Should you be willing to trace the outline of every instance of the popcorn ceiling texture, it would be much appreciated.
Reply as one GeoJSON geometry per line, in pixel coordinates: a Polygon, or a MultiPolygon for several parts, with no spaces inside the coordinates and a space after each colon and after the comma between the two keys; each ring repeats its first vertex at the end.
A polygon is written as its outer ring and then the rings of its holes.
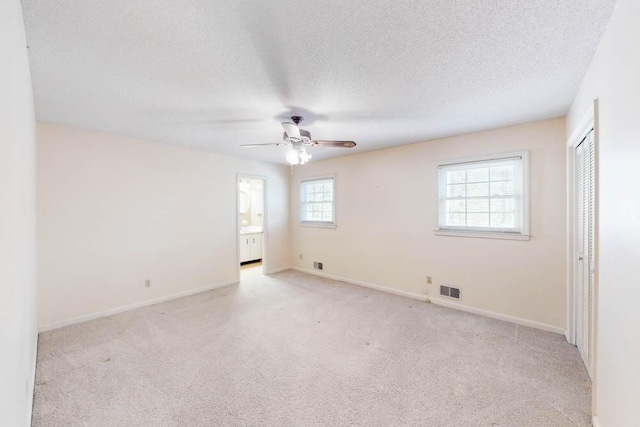
{"type": "Polygon", "coordinates": [[[357,149],[312,149],[315,159],[381,148],[566,115],[609,18],[616,0],[446,0],[412,1],[383,0],[361,1],[230,0],[140,1],[119,0],[53,1],[22,0],[23,5],[38,119],[269,161],[285,162],[281,148],[239,149],[238,144],[279,142],[283,131],[278,122],[295,112],[308,118],[303,124],[317,139],[352,139],[358,141],[357,149]]]}
{"type": "Polygon", "coordinates": [[[562,336],[292,271],[264,277],[254,270],[245,270],[240,284],[40,334],[33,426],[113,426],[358,425],[383,426],[400,425],[465,426],[490,425],[527,426],[586,426],[590,425],[590,382],[575,347],[568,344],[562,336]]]}

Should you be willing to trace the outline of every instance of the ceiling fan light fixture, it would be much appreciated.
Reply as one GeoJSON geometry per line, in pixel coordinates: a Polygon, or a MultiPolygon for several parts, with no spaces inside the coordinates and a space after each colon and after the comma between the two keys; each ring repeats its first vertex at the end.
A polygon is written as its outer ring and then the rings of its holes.
{"type": "Polygon", "coordinates": [[[297,150],[294,150],[296,149],[292,147],[287,150],[286,155],[286,159],[288,163],[292,165],[296,165],[299,164],[299,156],[297,150]]]}
{"type": "Polygon", "coordinates": [[[299,150],[299,156],[300,164],[302,165],[306,163],[310,160],[312,156],[311,155],[307,153],[306,149],[303,147],[302,146],[299,150]]]}
{"type": "Polygon", "coordinates": [[[289,164],[294,165],[303,165],[309,161],[312,156],[308,153],[304,147],[290,147],[286,153],[286,159],[289,164]]]}

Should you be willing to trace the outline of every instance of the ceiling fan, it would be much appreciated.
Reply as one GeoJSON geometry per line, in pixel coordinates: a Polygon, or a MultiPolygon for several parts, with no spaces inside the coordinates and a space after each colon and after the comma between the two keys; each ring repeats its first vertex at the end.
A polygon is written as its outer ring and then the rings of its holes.
{"type": "Polygon", "coordinates": [[[303,116],[291,116],[292,122],[283,122],[282,125],[284,129],[283,142],[278,143],[246,144],[240,146],[243,147],[270,146],[278,146],[282,145],[288,148],[286,155],[287,162],[293,165],[304,164],[311,159],[311,155],[307,154],[306,147],[323,147],[346,148],[351,148],[356,146],[355,141],[312,140],[310,132],[299,128],[299,123],[303,120],[303,116]]]}

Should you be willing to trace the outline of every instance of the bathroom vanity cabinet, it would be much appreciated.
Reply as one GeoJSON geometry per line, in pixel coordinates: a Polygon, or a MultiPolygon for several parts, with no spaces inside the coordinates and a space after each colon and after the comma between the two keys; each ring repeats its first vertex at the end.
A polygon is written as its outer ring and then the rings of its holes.
{"type": "Polygon", "coordinates": [[[262,233],[253,233],[249,234],[240,234],[240,263],[245,262],[259,260],[262,258],[262,233]]]}

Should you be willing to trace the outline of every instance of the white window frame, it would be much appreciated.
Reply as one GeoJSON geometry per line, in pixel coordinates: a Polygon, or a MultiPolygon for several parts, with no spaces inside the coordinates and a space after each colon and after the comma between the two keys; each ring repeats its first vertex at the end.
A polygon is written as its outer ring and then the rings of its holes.
{"type": "Polygon", "coordinates": [[[487,238],[517,240],[530,240],[529,227],[529,151],[520,151],[445,161],[438,162],[436,170],[437,194],[437,223],[434,231],[435,235],[481,238],[487,238]],[[446,180],[444,176],[446,171],[458,166],[463,169],[466,164],[470,166],[475,163],[486,163],[497,162],[521,158],[520,177],[521,193],[520,213],[519,211],[521,226],[519,230],[483,227],[449,226],[444,225],[446,190],[446,180]]]}
{"type": "Polygon", "coordinates": [[[336,179],[336,175],[324,175],[320,176],[299,178],[298,199],[299,206],[298,213],[300,226],[326,228],[337,228],[336,216],[337,218],[336,202],[337,192],[336,179]],[[303,212],[302,212],[304,204],[303,199],[303,194],[304,184],[313,181],[320,181],[322,180],[331,180],[333,183],[332,221],[311,221],[303,220],[303,212]]]}

